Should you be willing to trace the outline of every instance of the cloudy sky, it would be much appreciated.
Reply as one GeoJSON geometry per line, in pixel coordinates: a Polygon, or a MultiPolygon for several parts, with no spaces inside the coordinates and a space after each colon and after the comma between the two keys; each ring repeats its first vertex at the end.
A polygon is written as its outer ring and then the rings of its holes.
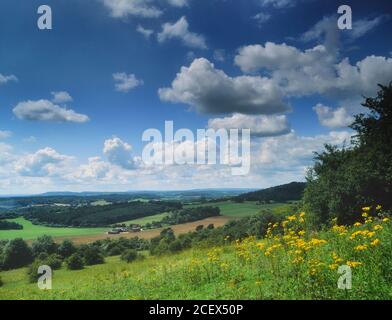
{"type": "Polygon", "coordinates": [[[46,0],[53,13],[53,30],[39,30],[37,26],[37,10],[43,1],[1,0],[0,8],[0,194],[24,194],[51,191],[93,191],[157,190],[226,187],[260,188],[296,180],[304,180],[306,169],[312,162],[313,152],[320,151],[325,143],[342,144],[350,140],[351,132],[347,127],[353,115],[364,110],[360,107],[361,97],[375,95],[378,83],[387,83],[392,80],[392,44],[389,31],[392,27],[392,5],[390,1],[345,1],[353,10],[353,30],[337,30],[337,9],[341,1],[287,0],[46,0]],[[174,121],[174,129],[188,128],[194,131],[204,128],[251,128],[251,169],[249,175],[232,177],[230,167],[193,165],[147,166],[139,159],[146,144],[142,139],[143,132],[151,127],[163,130],[165,120],[174,121]]]}

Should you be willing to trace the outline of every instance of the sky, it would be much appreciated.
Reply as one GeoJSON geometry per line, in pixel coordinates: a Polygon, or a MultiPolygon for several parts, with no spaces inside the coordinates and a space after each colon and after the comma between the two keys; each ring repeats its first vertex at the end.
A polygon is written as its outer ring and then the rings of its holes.
{"type": "MultiPolygon", "coordinates": [[[[49,191],[100,191],[165,190],[203,188],[262,188],[293,181],[303,181],[316,151],[321,151],[326,143],[340,145],[349,143],[352,133],[348,127],[354,115],[366,111],[360,106],[364,96],[375,96],[378,83],[386,84],[392,80],[392,2],[387,0],[367,1],[266,0],[79,0],[1,0],[0,9],[0,194],[31,194],[49,191]],[[173,121],[175,130],[186,128],[195,133],[199,129],[251,129],[250,172],[241,176],[234,176],[229,165],[204,165],[186,164],[148,165],[140,158],[147,143],[141,139],[145,129],[156,128],[164,133],[165,121],[173,121]],[[342,31],[337,27],[338,9],[343,3],[352,9],[352,29],[342,31]],[[38,29],[38,8],[44,4],[50,6],[52,14],[52,30],[38,29]]],[[[196,144],[178,142],[175,146],[187,150],[196,144]]]]}

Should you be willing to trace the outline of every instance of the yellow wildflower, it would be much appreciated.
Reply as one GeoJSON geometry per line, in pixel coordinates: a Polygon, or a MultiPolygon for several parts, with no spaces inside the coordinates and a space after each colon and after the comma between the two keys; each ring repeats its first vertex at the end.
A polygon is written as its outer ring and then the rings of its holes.
{"type": "Polygon", "coordinates": [[[336,263],[329,265],[329,267],[331,270],[335,270],[340,266],[336,263]]]}
{"type": "Polygon", "coordinates": [[[386,222],[390,221],[389,220],[389,218],[385,218],[381,221],[386,222]]]}
{"type": "Polygon", "coordinates": [[[361,262],[351,261],[348,260],[346,263],[347,265],[353,268],[358,267],[356,266],[361,266],[362,264],[361,262]]]}
{"type": "Polygon", "coordinates": [[[381,205],[377,205],[376,208],[377,212],[378,211],[382,209],[382,206],[381,205]]]}
{"type": "Polygon", "coordinates": [[[356,227],[358,227],[362,225],[360,222],[357,222],[353,225],[356,227]]]}
{"type": "Polygon", "coordinates": [[[370,211],[371,207],[363,207],[362,210],[365,211],[365,212],[370,211]]]}
{"type": "Polygon", "coordinates": [[[373,230],[378,231],[378,230],[382,230],[384,228],[380,225],[375,225],[373,229],[373,230]]]}
{"type": "Polygon", "coordinates": [[[375,239],[375,240],[371,242],[372,247],[373,246],[377,246],[380,242],[380,240],[379,239],[375,239]]]}
{"type": "Polygon", "coordinates": [[[354,250],[359,251],[363,251],[367,249],[368,248],[367,245],[359,245],[355,247],[354,250]]]}

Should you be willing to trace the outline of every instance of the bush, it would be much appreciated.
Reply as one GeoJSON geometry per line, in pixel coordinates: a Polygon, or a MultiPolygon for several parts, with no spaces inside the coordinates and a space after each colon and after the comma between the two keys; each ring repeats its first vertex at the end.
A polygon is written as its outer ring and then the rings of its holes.
{"type": "Polygon", "coordinates": [[[23,239],[18,238],[9,241],[5,246],[3,250],[3,260],[2,264],[4,269],[13,269],[22,267],[26,266],[31,263],[33,259],[31,250],[23,239]]]}
{"type": "Polygon", "coordinates": [[[69,257],[66,261],[67,268],[70,270],[79,270],[84,268],[84,263],[83,259],[81,255],[77,253],[75,253],[69,257]]]}
{"type": "Polygon", "coordinates": [[[45,235],[42,236],[37,238],[32,244],[32,249],[33,255],[34,257],[38,257],[41,253],[45,253],[48,255],[54,254],[55,253],[57,249],[57,245],[54,241],[52,237],[45,235]]]}
{"type": "Polygon", "coordinates": [[[121,254],[121,260],[126,261],[128,263],[129,263],[137,259],[138,257],[138,252],[136,250],[132,249],[129,249],[125,251],[121,254]]]}
{"type": "Polygon", "coordinates": [[[104,258],[101,252],[99,247],[92,245],[85,245],[80,247],[79,251],[82,256],[84,260],[85,265],[92,265],[103,264],[104,262],[104,258]]]}
{"type": "Polygon", "coordinates": [[[57,270],[61,268],[63,262],[61,256],[60,256],[56,254],[53,254],[51,255],[43,261],[43,264],[46,265],[50,266],[53,270],[57,270]]]}
{"type": "Polygon", "coordinates": [[[77,250],[72,241],[68,240],[64,240],[58,248],[57,253],[64,258],[68,258],[69,257],[77,251],[75,250],[77,250]]]}
{"type": "Polygon", "coordinates": [[[181,251],[183,249],[181,241],[177,239],[178,240],[176,240],[169,245],[169,251],[173,253],[181,251]]]}

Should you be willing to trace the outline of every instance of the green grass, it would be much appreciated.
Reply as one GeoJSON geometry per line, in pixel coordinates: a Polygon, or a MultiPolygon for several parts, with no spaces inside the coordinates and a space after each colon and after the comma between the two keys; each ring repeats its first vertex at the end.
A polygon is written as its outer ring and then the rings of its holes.
{"type": "Polygon", "coordinates": [[[289,206],[288,204],[279,203],[267,204],[257,204],[257,202],[249,201],[243,203],[239,203],[228,201],[222,201],[222,202],[202,204],[196,204],[188,205],[188,207],[204,206],[208,206],[219,207],[221,211],[221,215],[230,217],[235,218],[239,218],[248,217],[259,213],[263,209],[269,209],[275,212],[275,211],[289,206]]]}
{"type": "Polygon", "coordinates": [[[165,217],[169,215],[169,213],[165,212],[166,213],[162,213],[154,215],[141,218],[122,222],[120,223],[123,223],[127,225],[130,224],[135,224],[144,225],[148,223],[157,222],[161,220],[165,217]]]}
{"type": "Polygon", "coordinates": [[[40,291],[35,284],[29,284],[26,275],[26,268],[3,272],[0,275],[4,283],[0,290],[0,299],[193,299],[374,299],[392,299],[392,280],[388,271],[392,271],[392,227],[390,223],[382,223],[383,229],[377,231],[372,240],[366,237],[350,240],[352,232],[371,230],[380,223],[376,222],[357,227],[335,231],[331,230],[318,233],[308,232],[301,238],[309,247],[302,256],[304,260],[299,264],[294,259],[299,256],[290,249],[289,240],[270,238],[262,240],[247,238],[243,242],[231,243],[221,247],[209,248],[195,248],[177,254],[157,257],[148,256],[144,259],[128,264],[115,257],[106,258],[106,264],[88,267],[79,271],[70,271],[63,269],[54,271],[52,290],[40,291]],[[345,265],[347,260],[361,262],[360,266],[352,268],[353,281],[351,290],[338,290],[337,281],[343,275],[330,267],[334,262],[334,253],[343,260],[338,264],[345,265]],[[380,243],[376,246],[371,246],[365,251],[358,252],[354,248],[360,243],[369,243],[377,238],[380,243]],[[277,242],[284,241],[285,245],[271,249],[277,242]],[[315,239],[323,240],[323,243],[316,243],[315,239]],[[269,250],[271,254],[266,255],[269,250]]]}
{"type": "Polygon", "coordinates": [[[24,228],[21,230],[0,230],[0,240],[7,239],[22,238],[26,240],[34,239],[45,234],[51,236],[55,237],[89,235],[99,234],[104,232],[108,229],[106,228],[60,228],[48,227],[40,225],[34,225],[29,221],[25,219],[20,217],[15,219],[7,219],[8,221],[12,221],[21,224],[24,228]]]}

